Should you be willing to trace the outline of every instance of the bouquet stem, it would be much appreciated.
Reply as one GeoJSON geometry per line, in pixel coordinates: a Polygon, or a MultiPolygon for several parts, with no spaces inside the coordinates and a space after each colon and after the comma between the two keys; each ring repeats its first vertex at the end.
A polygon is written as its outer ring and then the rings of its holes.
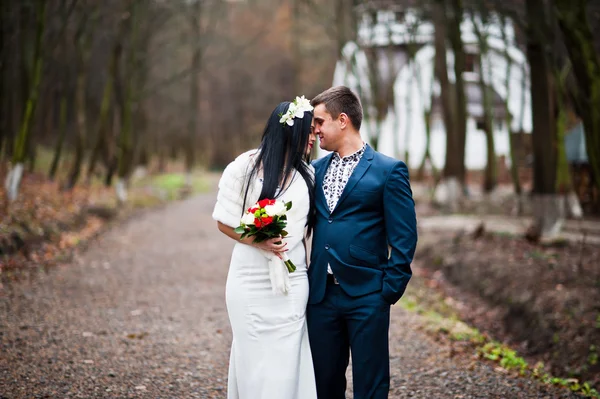
{"type": "Polygon", "coordinates": [[[281,252],[282,258],[282,259],[287,268],[289,273],[294,272],[296,269],[296,267],[293,262],[289,259],[288,255],[284,252],[282,254],[281,252]]]}

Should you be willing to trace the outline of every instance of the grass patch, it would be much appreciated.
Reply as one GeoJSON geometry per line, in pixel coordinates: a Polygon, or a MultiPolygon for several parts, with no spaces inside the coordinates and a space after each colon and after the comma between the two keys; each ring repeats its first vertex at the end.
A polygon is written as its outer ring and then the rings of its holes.
{"type": "MultiPolygon", "coordinates": [[[[545,372],[543,363],[531,365],[513,349],[506,345],[494,340],[460,320],[457,314],[448,303],[447,299],[434,290],[427,288],[423,282],[415,279],[406,294],[397,304],[405,310],[419,314],[423,318],[425,330],[437,336],[442,335],[454,342],[463,344],[470,348],[474,348],[479,357],[495,362],[504,369],[516,372],[521,376],[535,379],[544,383],[564,387],[586,397],[600,399],[600,393],[587,382],[581,383],[577,378],[562,378],[553,376],[545,372]]],[[[598,362],[594,346],[590,351],[590,363],[598,362]]]]}
{"type": "Polygon", "coordinates": [[[191,179],[191,190],[187,191],[185,174],[179,173],[168,173],[145,177],[134,183],[134,187],[151,187],[156,191],[159,197],[165,200],[174,200],[182,197],[184,194],[208,192],[210,188],[210,184],[202,172],[197,172],[192,174],[191,179]]]}

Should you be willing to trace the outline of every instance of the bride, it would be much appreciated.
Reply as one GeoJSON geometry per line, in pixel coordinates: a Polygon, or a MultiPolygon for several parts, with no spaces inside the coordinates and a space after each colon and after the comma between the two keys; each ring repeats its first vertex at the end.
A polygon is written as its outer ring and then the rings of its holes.
{"type": "Polygon", "coordinates": [[[304,96],[292,102],[283,102],[278,105],[269,118],[259,147],[238,156],[224,171],[219,184],[219,190],[213,216],[217,222],[219,230],[236,241],[233,251],[226,286],[226,302],[233,334],[228,379],[228,399],[271,399],[275,398],[298,399],[317,399],[313,366],[306,327],[305,312],[308,296],[308,284],[304,236],[305,228],[311,229],[308,215],[312,214],[314,181],[314,171],[308,162],[315,137],[312,127],[312,108],[304,96]],[[258,201],[265,198],[292,201],[292,207],[287,213],[286,239],[277,238],[254,244],[252,236],[241,240],[234,230],[239,224],[244,211],[258,201]],[[290,274],[279,257],[284,250],[298,268],[290,274]]]}

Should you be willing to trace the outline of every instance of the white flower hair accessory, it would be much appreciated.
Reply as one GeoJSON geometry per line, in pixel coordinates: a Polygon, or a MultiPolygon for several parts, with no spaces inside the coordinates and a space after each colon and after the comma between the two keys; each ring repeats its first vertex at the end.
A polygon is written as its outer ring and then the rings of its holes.
{"type": "Polygon", "coordinates": [[[281,115],[280,123],[284,124],[285,123],[290,126],[294,126],[294,118],[303,118],[305,112],[309,112],[313,110],[313,108],[308,99],[306,99],[304,95],[300,97],[297,96],[293,102],[289,106],[288,110],[285,114],[281,115]]]}

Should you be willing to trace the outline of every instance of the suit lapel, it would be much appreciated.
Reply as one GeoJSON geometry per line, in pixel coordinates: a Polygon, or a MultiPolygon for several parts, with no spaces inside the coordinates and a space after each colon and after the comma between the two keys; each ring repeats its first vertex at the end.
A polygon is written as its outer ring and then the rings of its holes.
{"type": "Polygon", "coordinates": [[[334,153],[330,153],[326,158],[319,170],[316,170],[316,178],[315,183],[317,190],[316,196],[318,200],[322,201],[326,209],[328,209],[327,201],[324,194],[323,187],[323,181],[327,170],[331,162],[334,153]]]}
{"type": "Polygon", "coordinates": [[[374,152],[370,146],[366,144],[365,152],[362,157],[349,179],[335,207],[334,211],[339,208],[344,199],[348,197],[349,194],[364,175],[369,168],[371,164],[373,158],[374,152]]]}

